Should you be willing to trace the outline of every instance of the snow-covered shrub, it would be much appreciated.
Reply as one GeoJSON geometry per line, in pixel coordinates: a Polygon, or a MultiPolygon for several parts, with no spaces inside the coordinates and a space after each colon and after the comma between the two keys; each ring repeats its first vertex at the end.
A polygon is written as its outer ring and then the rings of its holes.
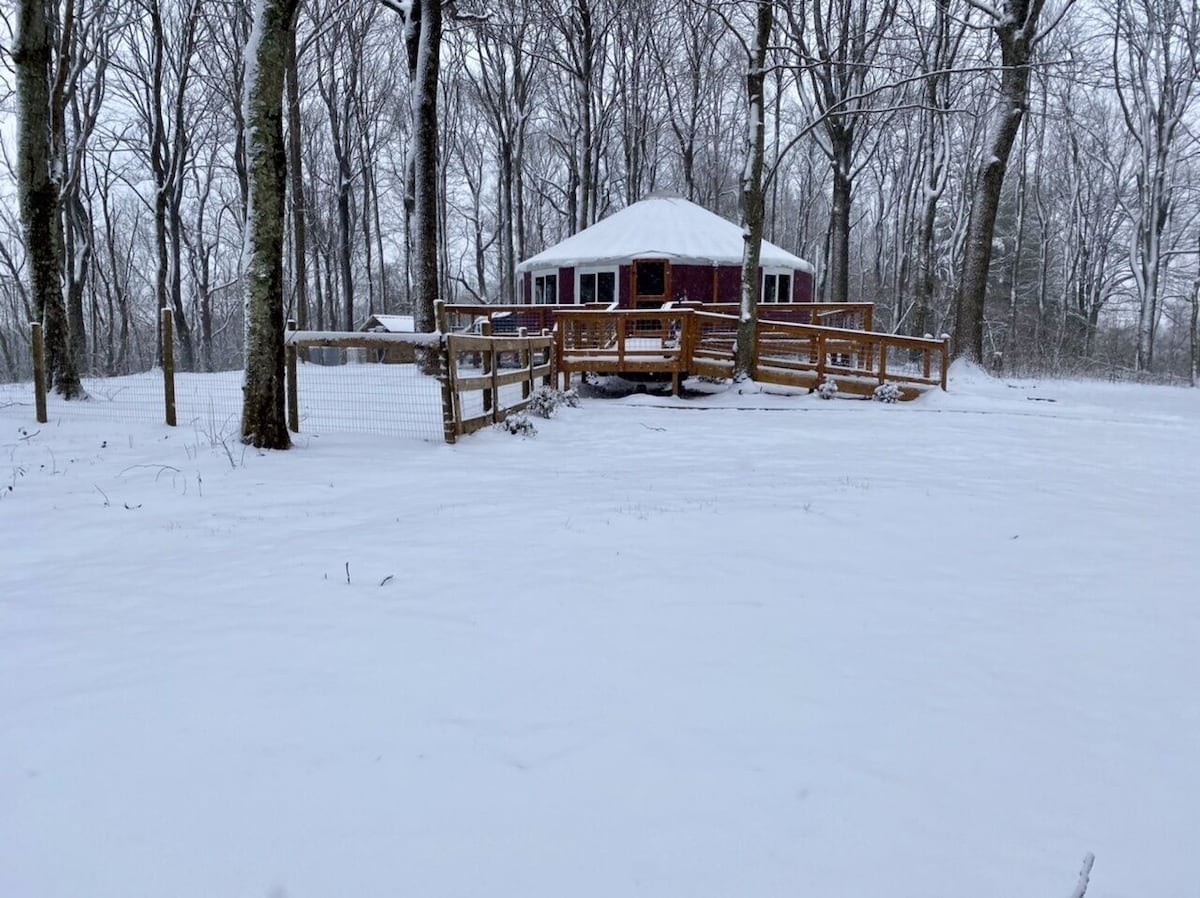
{"type": "Polygon", "coordinates": [[[898,402],[902,397],[901,388],[893,383],[887,382],[876,387],[873,393],[873,400],[889,404],[898,402]]]}
{"type": "Polygon", "coordinates": [[[817,392],[820,398],[827,400],[835,398],[838,392],[838,387],[836,381],[830,378],[826,378],[818,387],[817,392]]]}
{"type": "Polygon", "coordinates": [[[537,430],[526,414],[520,413],[507,417],[504,421],[497,424],[496,426],[513,435],[518,435],[528,437],[536,436],[537,430]]]}
{"type": "Polygon", "coordinates": [[[557,390],[551,387],[543,386],[533,393],[527,409],[532,413],[547,419],[551,418],[560,406],[575,408],[579,406],[579,396],[576,390],[572,389],[565,391],[557,390]]]}

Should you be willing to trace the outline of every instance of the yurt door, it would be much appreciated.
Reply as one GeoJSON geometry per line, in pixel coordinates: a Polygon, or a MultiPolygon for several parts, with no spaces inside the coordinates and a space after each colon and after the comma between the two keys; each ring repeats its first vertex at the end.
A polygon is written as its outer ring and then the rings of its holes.
{"type": "Polygon", "coordinates": [[[650,259],[634,260],[631,272],[633,304],[634,309],[658,308],[670,298],[671,269],[668,260],[650,259]]]}

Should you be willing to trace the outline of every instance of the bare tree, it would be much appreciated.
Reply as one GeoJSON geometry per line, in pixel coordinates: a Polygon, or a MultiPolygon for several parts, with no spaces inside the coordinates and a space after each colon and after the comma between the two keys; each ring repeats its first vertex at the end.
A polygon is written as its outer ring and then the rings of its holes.
{"type": "Polygon", "coordinates": [[[282,123],[284,85],[288,45],[293,39],[299,0],[257,0],[250,40],[246,48],[246,71],[245,120],[247,129],[248,199],[246,254],[248,265],[246,284],[246,362],[242,422],[242,441],[260,448],[287,449],[291,444],[285,415],[283,285],[286,155],[282,123]]]}
{"type": "Polygon", "coordinates": [[[63,244],[60,201],[61,173],[58,157],[51,144],[53,108],[51,94],[52,30],[45,0],[20,0],[18,7],[18,27],[12,56],[17,76],[18,128],[17,180],[30,286],[38,319],[43,323],[50,373],[55,390],[66,399],[86,398],[79,377],[70,336],[62,288],[63,244]]]}
{"type": "Polygon", "coordinates": [[[1129,264],[1139,299],[1135,366],[1138,371],[1152,371],[1167,258],[1166,236],[1179,185],[1181,138],[1187,138],[1186,122],[1197,95],[1196,49],[1200,47],[1200,8],[1195,0],[1115,0],[1112,10],[1112,79],[1126,128],[1136,147],[1133,175],[1137,194],[1128,211],[1134,227],[1129,248],[1129,264]]]}
{"type": "Polygon", "coordinates": [[[983,360],[984,328],[984,311],[997,213],[1010,155],[1027,111],[1031,64],[1038,42],[1047,32],[1039,32],[1039,22],[1046,0],[1005,0],[995,5],[985,0],[968,0],[971,6],[983,13],[988,26],[995,36],[1000,55],[999,85],[984,153],[974,177],[965,256],[956,305],[955,355],[979,362],[983,360]]]}
{"type": "Polygon", "coordinates": [[[882,120],[875,99],[893,77],[880,67],[880,53],[897,11],[893,0],[807,0],[787,5],[787,36],[798,48],[797,87],[816,126],[813,132],[829,161],[831,178],[830,241],[824,270],[825,292],[829,301],[843,303],[849,300],[850,245],[854,180],[862,164],[859,154],[871,125],[882,120]]]}
{"type": "Polygon", "coordinates": [[[409,188],[406,205],[413,245],[412,260],[415,322],[418,332],[430,332],[435,329],[434,304],[440,296],[438,237],[439,233],[438,166],[438,81],[443,23],[442,0],[412,0],[405,13],[404,28],[411,87],[412,133],[410,149],[409,188]]]}
{"type": "Polygon", "coordinates": [[[765,86],[767,57],[774,16],[774,0],[756,0],[752,38],[746,43],[747,67],[745,79],[747,102],[747,118],[745,156],[742,181],[742,217],[744,241],[740,308],[733,377],[740,380],[752,374],[757,325],[757,305],[759,289],[759,265],[764,226],[763,174],[765,147],[765,86]]]}

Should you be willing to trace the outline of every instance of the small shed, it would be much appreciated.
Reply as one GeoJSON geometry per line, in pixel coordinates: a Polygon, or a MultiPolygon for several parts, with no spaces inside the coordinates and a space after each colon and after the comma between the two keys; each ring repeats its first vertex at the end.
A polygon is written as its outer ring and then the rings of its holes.
{"type": "MultiPolygon", "coordinates": [[[[623,209],[519,264],[519,302],[537,304],[615,304],[620,308],[657,308],[667,301],[739,302],[744,241],[741,227],[681,197],[652,196],[623,209]]],[[[760,302],[812,302],[814,269],[810,263],[764,240],[759,267],[760,302]]]]}
{"type": "MultiPolygon", "coordinates": [[[[410,334],[415,333],[415,318],[411,315],[374,314],[368,317],[359,330],[361,332],[410,334]]],[[[388,364],[406,364],[415,362],[415,353],[414,344],[406,343],[397,343],[384,349],[373,349],[368,351],[368,356],[366,360],[388,364]]]]}

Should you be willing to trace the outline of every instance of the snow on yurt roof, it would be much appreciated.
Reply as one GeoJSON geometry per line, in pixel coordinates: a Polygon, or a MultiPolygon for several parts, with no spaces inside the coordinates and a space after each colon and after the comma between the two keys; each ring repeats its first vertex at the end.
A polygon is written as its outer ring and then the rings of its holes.
{"type": "MultiPolygon", "coordinates": [[[[666,258],[677,263],[715,263],[727,265],[741,264],[743,253],[743,232],[739,226],[687,200],[677,197],[652,196],[615,213],[588,228],[520,263],[517,270],[526,271],[544,268],[626,262],[641,258],[666,258]]],[[[814,271],[810,263],[764,240],[762,244],[760,266],[814,271]]]]}

